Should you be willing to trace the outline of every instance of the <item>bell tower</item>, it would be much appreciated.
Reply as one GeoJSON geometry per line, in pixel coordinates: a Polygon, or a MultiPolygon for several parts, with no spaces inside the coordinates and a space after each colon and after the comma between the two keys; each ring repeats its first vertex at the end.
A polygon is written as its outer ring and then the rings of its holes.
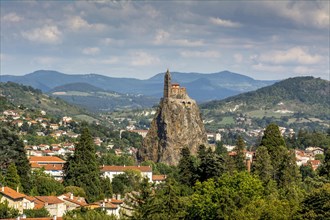
{"type": "Polygon", "coordinates": [[[171,75],[168,69],[167,70],[166,74],[165,72],[164,83],[164,93],[163,98],[166,99],[164,98],[169,98],[171,94],[171,75]]]}

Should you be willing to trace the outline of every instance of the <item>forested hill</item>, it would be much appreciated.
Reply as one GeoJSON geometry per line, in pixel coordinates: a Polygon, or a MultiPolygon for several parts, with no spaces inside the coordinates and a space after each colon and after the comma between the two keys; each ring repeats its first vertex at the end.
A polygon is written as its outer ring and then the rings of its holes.
{"type": "Polygon", "coordinates": [[[270,110],[296,113],[299,112],[312,115],[329,114],[330,104],[330,82],[319,78],[309,77],[294,77],[296,78],[291,78],[278,82],[273,85],[261,88],[255,91],[245,93],[230,97],[220,101],[212,101],[201,105],[201,108],[211,110],[244,112],[254,110],[270,110]]]}
{"type": "Polygon", "coordinates": [[[72,105],[58,98],[54,98],[42,93],[40,89],[35,89],[29,86],[26,86],[10,82],[6,83],[0,83],[1,108],[7,108],[11,106],[21,106],[33,110],[43,110],[52,115],[57,116],[73,116],[84,117],[85,119],[90,118],[92,121],[94,118],[90,113],[83,109],[72,105]]]}

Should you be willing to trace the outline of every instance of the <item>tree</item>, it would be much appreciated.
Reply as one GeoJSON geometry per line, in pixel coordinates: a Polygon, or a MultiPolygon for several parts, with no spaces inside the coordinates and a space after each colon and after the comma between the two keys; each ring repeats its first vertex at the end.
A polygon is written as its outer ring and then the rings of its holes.
{"type": "Polygon", "coordinates": [[[6,171],[10,163],[14,162],[17,169],[17,172],[21,180],[25,180],[22,183],[24,193],[30,191],[30,172],[31,168],[28,160],[26,154],[23,143],[16,134],[10,131],[7,128],[3,127],[0,130],[0,166],[1,170],[6,171]]]}
{"type": "Polygon", "coordinates": [[[107,178],[101,179],[103,193],[106,199],[107,198],[111,198],[113,193],[111,181],[110,181],[109,177],[105,177],[107,178]]]}
{"type": "MultiPolygon", "coordinates": [[[[0,214],[0,219],[15,218],[19,215],[19,211],[16,209],[12,208],[8,206],[8,202],[6,199],[4,202],[0,202],[0,214]]],[[[2,198],[0,196],[0,201],[1,201],[2,198]]]]}
{"type": "Polygon", "coordinates": [[[9,167],[8,165],[7,173],[5,177],[5,181],[7,186],[15,190],[21,187],[21,183],[19,175],[18,175],[16,167],[14,163],[10,163],[9,167]]]}
{"type": "Polygon", "coordinates": [[[74,196],[83,197],[85,198],[86,196],[86,194],[83,188],[75,186],[68,186],[64,188],[64,192],[67,193],[73,193],[74,196]]]}
{"type": "Polygon", "coordinates": [[[319,169],[319,175],[322,176],[326,177],[329,181],[330,179],[330,148],[328,148],[325,152],[324,159],[323,163],[319,169]]]}
{"type": "Polygon", "coordinates": [[[210,148],[206,149],[207,148],[203,145],[202,144],[199,148],[198,153],[199,164],[197,168],[198,178],[201,182],[202,182],[210,178],[216,177],[220,177],[224,171],[224,162],[223,158],[216,154],[214,154],[210,148]]]}
{"type": "Polygon", "coordinates": [[[125,170],[123,174],[119,174],[115,176],[112,180],[112,185],[113,193],[123,195],[126,193],[133,191],[138,190],[141,179],[141,175],[140,171],[134,170],[125,170]]]}
{"type": "Polygon", "coordinates": [[[34,186],[30,192],[30,195],[37,196],[42,196],[59,195],[63,193],[64,191],[64,186],[58,181],[57,181],[52,177],[44,172],[44,168],[39,170],[34,170],[31,176],[31,182],[33,186],[34,186]]]}
{"type": "Polygon", "coordinates": [[[264,185],[264,186],[270,182],[273,178],[274,173],[272,163],[271,165],[271,160],[266,147],[262,146],[261,146],[257,149],[256,153],[256,157],[252,167],[252,172],[258,176],[261,181],[263,181],[264,185]]]}
{"type": "Polygon", "coordinates": [[[69,157],[64,167],[64,174],[65,172],[64,181],[64,186],[76,186],[81,187],[85,190],[87,197],[88,202],[93,202],[103,197],[100,177],[100,173],[99,166],[97,162],[95,153],[95,148],[92,137],[88,129],[89,128],[83,128],[81,134],[79,141],[75,147],[75,152],[73,156],[69,157]]]}
{"type": "Polygon", "coordinates": [[[183,184],[187,185],[188,186],[192,186],[195,184],[196,178],[196,169],[195,162],[193,156],[191,156],[189,148],[185,147],[181,150],[181,158],[178,165],[179,173],[179,181],[183,184]]]}
{"type": "Polygon", "coordinates": [[[243,138],[240,136],[239,136],[236,143],[236,148],[235,146],[234,152],[236,152],[235,159],[234,158],[235,162],[236,170],[240,172],[240,171],[244,171],[246,170],[246,166],[245,161],[246,163],[245,151],[244,153],[245,148],[245,144],[243,138]]]}
{"type": "Polygon", "coordinates": [[[328,183],[329,184],[325,184],[322,188],[314,190],[313,192],[304,199],[302,203],[302,207],[297,216],[301,219],[313,219],[317,220],[330,219],[330,184],[328,183]]]}
{"type": "Polygon", "coordinates": [[[269,153],[271,156],[275,153],[278,146],[282,146],[286,147],[285,141],[280,132],[279,128],[276,124],[272,123],[265,128],[264,134],[261,141],[260,146],[264,146],[268,148],[269,153]]]}
{"type": "Polygon", "coordinates": [[[39,209],[24,209],[23,212],[26,216],[28,218],[35,218],[50,217],[50,214],[48,210],[44,207],[43,207],[39,209]]]}
{"type": "Polygon", "coordinates": [[[299,169],[302,176],[302,180],[304,181],[307,177],[314,178],[316,174],[311,165],[312,164],[307,164],[305,165],[301,165],[299,169]]]}
{"type": "Polygon", "coordinates": [[[77,209],[70,211],[66,212],[64,216],[63,217],[64,220],[92,220],[90,219],[97,220],[116,220],[116,217],[112,215],[110,216],[104,211],[100,209],[90,209],[83,207],[79,208],[81,209],[77,209]]]}

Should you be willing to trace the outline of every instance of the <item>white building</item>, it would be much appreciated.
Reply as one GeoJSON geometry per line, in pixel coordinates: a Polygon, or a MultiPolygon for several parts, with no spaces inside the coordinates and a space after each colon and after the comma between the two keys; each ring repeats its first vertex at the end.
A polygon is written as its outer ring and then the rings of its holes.
{"type": "Polygon", "coordinates": [[[123,171],[132,170],[140,171],[143,178],[147,177],[151,183],[152,181],[152,168],[149,166],[102,166],[101,168],[101,172],[104,178],[108,177],[110,180],[111,182],[115,175],[122,174],[125,172],[123,171]]]}

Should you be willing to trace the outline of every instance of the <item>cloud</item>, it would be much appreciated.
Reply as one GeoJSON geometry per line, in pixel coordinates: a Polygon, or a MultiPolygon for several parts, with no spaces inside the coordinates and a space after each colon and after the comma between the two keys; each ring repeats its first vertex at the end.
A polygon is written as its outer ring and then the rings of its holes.
{"type": "Polygon", "coordinates": [[[89,23],[81,17],[79,16],[75,16],[68,19],[70,20],[67,21],[67,25],[69,29],[73,31],[86,30],[94,30],[99,31],[104,30],[106,26],[103,24],[91,24],[89,23]]]}
{"type": "Polygon", "coordinates": [[[54,57],[47,56],[44,56],[40,57],[36,57],[32,59],[33,63],[35,63],[39,65],[47,66],[51,66],[58,61],[58,59],[54,57]]]}
{"type": "Polygon", "coordinates": [[[160,62],[159,58],[149,54],[145,52],[139,51],[141,52],[136,52],[132,54],[132,60],[131,64],[134,66],[146,66],[158,64],[160,62]]]}
{"type": "Polygon", "coordinates": [[[86,47],[88,48],[84,48],[82,51],[83,54],[88,55],[95,55],[99,54],[100,50],[98,47],[86,47]]]}
{"type": "Polygon", "coordinates": [[[18,15],[17,14],[12,12],[12,13],[7,14],[2,17],[2,20],[6,22],[10,22],[14,23],[19,22],[23,20],[23,18],[18,15]]]}
{"type": "Polygon", "coordinates": [[[237,53],[235,54],[234,55],[234,59],[236,62],[237,63],[241,63],[243,60],[243,55],[238,53],[237,53]]]}
{"type": "Polygon", "coordinates": [[[41,28],[37,28],[29,31],[23,32],[21,33],[23,37],[29,40],[34,42],[52,44],[56,44],[61,42],[62,34],[62,33],[58,28],[56,25],[46,25],[41,28]]]}
{"type": "Polygon", "coordinates": [[[194,47],[203,46],[204,44],[205,43],[201,40],[197,40],[183,39],[172,39],[172,35],[168,32],[163,30],[158,30],[155,35],[153,42],[156,45],[166,45],[173,46],[190,47],[194,47]]]}
{"type": "Polygon", "coordinates": [[[219,17],[210,17],[209,20],[212,24],[219,26],[233,28],[237,28],[241,26],[241,24],[236,22],[233,22],[229,20],[220,19],[219,17]]]}
{"type": "Polygon", "coordinates": [[[310,54],[306,51],[300,47],[295,47],[288,50],[279,50],[270,52],[263,54],[257,58],[259,61],[264,62],[275,64],[302,64],[307,65],[312,64],[316,64],[322,61],[322,56],[316,54],[314,55],[310,54]]]}
{"type": "Polygon", "coordinates": [[[208,51],[181,51],[180,54],[182,57],[189,58],[193,57],[198,58],[216,58],[220,57],[220,53],[217,51],[210,50],[208,51]]]}

